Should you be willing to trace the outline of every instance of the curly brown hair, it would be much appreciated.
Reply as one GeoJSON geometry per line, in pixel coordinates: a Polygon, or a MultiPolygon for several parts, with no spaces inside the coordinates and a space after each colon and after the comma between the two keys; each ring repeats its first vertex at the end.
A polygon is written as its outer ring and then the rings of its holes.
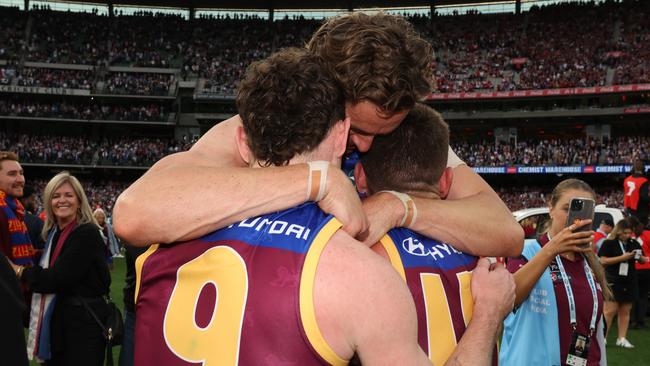
{"type": "Polygon", "coordinates": [[[429,190],[437,184],[446,166],[448,154],[449,132],[448,126],[439,113],[424,104],[417,103],[397,128],[389,134],[375,137],[372,149],[362,156],[361,161],[367,177],[367,183],[371,194],[383,190],[394,190],[404,192],[429,190]]]}
{"type": "Polygon", "coordinates": [[[331,75],[318,57],[303,49],[289,48],[280,51],[261,61],[249,65],[246,76],[239,85],[236,99],[236,103],[244,128],[251,151],[261,166],[286,165],[296,155],[313,151],[325,138],[335,123],[345,118],[344,101],[343,94],[331,75]]]}
{"type": "Polygon", "coordinates": [[[418,34],[410,23],[400,16],[386,14],[381,12],[371,15],[358,12],[347,15],[331,18],[317,30],[307,45],[308,49],[323,58],[326,64],[344,90],[346,100],[353,103],[368,100],[380,106],[388,114],[412,108],[415,103],[431,93],[433,77],[433,51],[431,45],[418,34]]]}

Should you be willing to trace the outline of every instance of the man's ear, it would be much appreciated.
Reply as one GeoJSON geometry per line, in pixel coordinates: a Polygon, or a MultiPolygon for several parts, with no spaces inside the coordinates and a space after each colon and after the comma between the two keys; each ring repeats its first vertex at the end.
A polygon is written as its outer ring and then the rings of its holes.
{"type": "Polygon", "coordinates": [[[448,196],[453,180],[453,168],[449,167],[446,167],[443,172],[440,178],[438,186],[439,194],[442,199],[444,199],[448,196]]]}
{"type": "Polygon", "coordinates": [[[361,193],[369,194],[367,183],[367,179],[364,168],[360,162],[358,162],[355,166],[354,170],[354,174],[355,184],[358,192],[361,193]]]}
{"type": "Polygon", "coordinates": [[[247,137],[245,132],[242,126],[237,126],[236,133],[236,142],[238,151],[243,161],[248,165],[250,165],[252,155],[249,147],[247,137]]]}
{"type": "Polygon", "coordinates": [[[335,134],[334,138],[336,159],[342,157],[345,153],[347,148],[347,144],[350,127],[350,117],[346,117],[342,122],[337,123],[331,132],[335,134]]]}

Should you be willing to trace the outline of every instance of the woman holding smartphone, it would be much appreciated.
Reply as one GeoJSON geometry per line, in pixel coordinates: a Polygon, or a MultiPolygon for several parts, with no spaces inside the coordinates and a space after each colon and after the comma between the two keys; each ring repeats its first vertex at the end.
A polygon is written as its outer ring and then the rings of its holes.
{"type": "Polygon", "coordinates": [[[499,365],[606,365],[602,319],[603,305],[603,296],[608,297],[610,293],[605,280],[604,270],[590,246],[594,232],[590,230],[580,229],[590,224],[592,220],[580,220],[567,226],[572,199],[580,198],[584,205],[595,198],[595,193],[588,184],[575,178],[561,181],[554,189],[549,200],[550,218],[546,230],[539,239],[526,241],[522,256],[508,259],[507,267],[514,275],[516,286],[515,310],[504,320],[504,330],[499,357],[499,365]]]}
{"type": "Polygon", "coordinates": [[[649,259],[644,256],[640,244],[632,236],[634,227],[627,218],[618,222],[613,230],[601,246],[599,253],[601,263],[605,266],[607,279],[613,290],[614,298],[610,301],[605,301],[604,313],[609,332],[615,315],[617,315],[618,336],[615,345],[625,348],[635,348],[627,339],[626,336],[629,324],[631,309],[638,296],[635,262],[644,263],[649,259]]]}

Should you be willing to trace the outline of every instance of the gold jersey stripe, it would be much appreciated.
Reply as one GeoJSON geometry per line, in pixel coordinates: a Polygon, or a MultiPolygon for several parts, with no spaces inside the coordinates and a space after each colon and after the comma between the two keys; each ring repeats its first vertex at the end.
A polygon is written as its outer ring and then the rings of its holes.
{"type": "Polygon", "coordinates": [[[337,219],[332,218],[319,232],[313,241],[306,255],[301,275],[300,288],[300,315],[305,333],[310,343],[315,350],[324,360],[332,365],[347,365],[348,361],[344,360],[337,355],[323,337],[316,320],[315,308],[313,301],[313,292],[317,266],[321,255],[325,246],[334,234],[342,225],[337,219]]]}
{"type": "Polygon", "coordinates": [[[387,253],[391,264],[399,274],[406,283],[406,277],[404,267],[399,253],[396,245],[387,233],[380,241],[380,243],[387,253]]]}
{"type": "Polygon", "coordinates": [[[142,273],[143,266],[145,261],[159,248],[159,244],[153,244],[143,253],[136,259],[135,263],[136,277],[136,281],[134,299],[134,303],[137,303],[138,296],[140,288],[142,273]]]}

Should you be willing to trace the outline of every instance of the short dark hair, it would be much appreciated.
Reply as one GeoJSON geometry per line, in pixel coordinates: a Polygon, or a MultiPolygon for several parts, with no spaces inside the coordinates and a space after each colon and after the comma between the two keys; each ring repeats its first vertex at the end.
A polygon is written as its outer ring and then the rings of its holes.
{"type": "Polygon", "coordinates": [[[318,57],[303,49],[289,48],[280,51],[263,60],[250,65],[244,78],[239,85],[236,100],[237,107],[246,133],[250,150],[262,166],[285,165],[296,155],[312,151],[322,142],[335,123],[345,118],[344,98],[338,86],[318,57]]]}
{"type": "Polygon", "coordinates": [[[449,130],[448,126],[439,113],[426,105],[418,103],[408,114],[396,130],[389,134],[375,137],[372,148],[360,159],[367,177],[368,188],[373,193],[383,190],[393,190],[405,192],[412,191],[430,190],[439,180],[447,164],[449,137],[449,130]]]}
{"type": "Polygon", "coordinates": [[[367,100],[376,104],[389,114],[412,108],[415,103],[431,93],[433,78],[433,50],[430,44],[417,33],[412,25],[401,16],[379,13],[370,15],[360,12],[331,18],[315,32],[308,44],[309,50],[322,57],[328,67],[344,91],[346,101],[354,103],[367,100]]]}

